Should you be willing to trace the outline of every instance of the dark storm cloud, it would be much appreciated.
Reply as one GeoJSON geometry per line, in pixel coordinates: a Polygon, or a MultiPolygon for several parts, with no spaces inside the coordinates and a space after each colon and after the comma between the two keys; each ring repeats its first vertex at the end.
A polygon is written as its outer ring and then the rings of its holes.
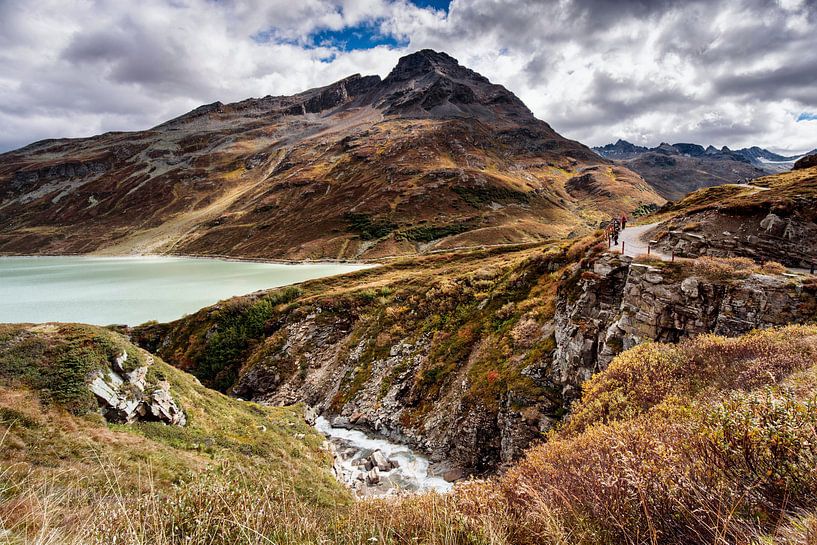
{"type": "Polygon", "coordinates": [[[210,86],[186,62],[190,56],[185,44],[170,35],[156,36],[150,29],[124,16],[116,25],[93,33],[76,35],[63,52],[62,59],[74,65],[92,65],[90,69],[103,70],[112,82],[149,86],[152,90],[172,94],[185,93],[192,96],[207,90],[210,86]]]}
{"type": "Polygon", "coordinates": [[[497,2],[472,2],[452,7],[453,28],[447,29],[451,37],[456,29],[466,28],[471,39],[488,36],[509,50],[508,56],[525,58],[518,81],[531,89],[522,92],[536,112],[566,134],[594,145],[623,136],[639,137],[655,143],[684,134],[686,139],[734,145],[752,142],[772,145],[786,138],[810,141],[801,143],[803,149],[817,143],[816,127],[793,127],[797,112],[817,108],[817,29],[813,23],[816,0],[803,3],[766,0],[703,1],[577,0],[562,2],[528,2],[514,9],[497,2]],[[784,124],[792,128],[791,132],[781,132],[784,124]]]}
{"type": "Polygon", "coordinates": [[[793,64],[747,74],[732,75],[718,79],[716,86],[716,92],[720,95],[735,96],[760,100],[777,99],[795,96],[801,96],[812,104],[817,104],[817,49],[810,59],[805,59],[793,64]]]}
{"type": "Polygon", "coordinates": [[[453,0],[447,13],[421,9],[406,0],[185,0],[143,0],[137,3],[0,0],[0,150],[45,137],[86,135],[111,129],[142,129],[208,102],[296,92],[358,72],[386,74],[401,54],[425,47],[442,50],[518,94],[538,116],[566,135],[594,146],[623,137],[645,143],[682,140],[733,146],[756,144],[781,148],[816,148],[817,120],[795,121],[804,112],[817,111],[817,0],[516,0],[453,0]],[[314,35],[367,28],[407,47],[349,51],[330,43],[315,48],[314,35]]]}

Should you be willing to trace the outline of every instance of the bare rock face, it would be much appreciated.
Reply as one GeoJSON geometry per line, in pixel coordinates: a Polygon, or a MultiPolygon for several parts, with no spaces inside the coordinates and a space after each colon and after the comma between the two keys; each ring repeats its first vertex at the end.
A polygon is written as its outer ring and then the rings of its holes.
{"type": "Polygon", "coordinates": [[[717,257],[747,257],[757,260],[761,259],[774,260],[791,267],[810,268],[812,263],[817,263],[817,225],[810,215],[814,203],[805,202],[799,204],[793,213],[785,214],[779,211],[771,211],[740,218],[730,216],[714,209],[672,220],[666,224],[666,231],[659,244],[659,249],[667,254],[671,252],[680,257],[712,256],[717,257]],[[686,225],[695,225],[694,229],[683,228],[686,225]]]}
{"type": "Polygon", "coordinates": [[[817,154],[811,154],[803,157],[796,161],[793,167],[793,171],[794,170],[804,169],[812,167],[817,166],[817,154]]]}
{"type": "Polygon", "coordinates": [[[707,333],[729,336],[741,335],[755,329],[809,321],[817,310],[814,291],[793,275],[770,275],[752,274],[748,278],[731,281],[713,281],[693,275],[693,271],[680,268],[661,269],[645,264],[633,263],[631,258],[618,255],[605,255],[597,260],[591,270],[577,273],[574,280],[566,282],[558,294],[557,314],[555,318],[557,347],[554,353],[552,372],[554,383],[562,386],[566,399],[575,398],[582,382],[608,365],[617,354],[646,341],[677,342],[685,338],[707,333]]]}
{"type": "Polygon", "coordinates": [[[568,397],[576,397],[580,384],[599,370],[599,352],[605,345],[606,329],[619,313],[630,268],[630,260],[612,255],[596,262],[590,270],[580,272],[574,282],[566,282],[558,297],[555,329],[556,349],[553,358],[553,373],[556,384],[562,385],[564,394],[568,397]]]}
{"type": "Polygon", "coordinates": [[[186,416],[170,394],[170,384],[163,380],[154,385],[147,384],[148,366],[154,362],[150,359],[147,366],[141,366],[126,372],[127,351],[116,357],[110,369],[106,371],[95,371],[89,378],[89,388],[96,397],[102,414],[108,422],[124,423],[145,422],[151,421],[182,426],[186,425],[186,416]]]}

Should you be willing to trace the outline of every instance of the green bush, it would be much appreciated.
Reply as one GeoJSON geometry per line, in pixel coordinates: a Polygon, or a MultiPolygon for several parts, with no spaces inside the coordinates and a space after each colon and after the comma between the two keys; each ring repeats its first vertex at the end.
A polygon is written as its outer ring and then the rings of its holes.
{"type": "Polygon", "coordinates": [[[221,311],[216,321],[215,331],[207,339],[203,357],[194,372],[206,385],[225,392],[234,384],[247,350],[251,345],[264,337],[266,324],[276,313],[277,307],[293,301],[301,294],[300,289],[296,287],[288,287],[281,290],[271,293],[247,306],[239,304],[229,306],[221,311]]]}
{"type": "Polygon", "coordinates": [[[476,208],[496,202],[504,204],[511,203],[529,203],[530,197],[527,193],[508,188],[491,186],[475,187],[468,187],[458,186],[453,188],[454,192],[470,205],[476,208]]]}
{"type": "Polygon", "coordinates": [[[399,240],[406,240],[414,242],[429,242],[468,231],[471,227],[467,224],[463,223],[453,223],[455,224],[432,226],[434,225],[424,226],[419,226],[400,231],[396,237],[399,240]]]}
{"type": "Polygon", "coordinates": [[[367,214],[349,212],[344,215],[344,219],[349,223],[349,229],[359,235],[362,240],[376,240],[387,236],[398,227],[397,225],[385,219],[376,219],[367,214]]]}

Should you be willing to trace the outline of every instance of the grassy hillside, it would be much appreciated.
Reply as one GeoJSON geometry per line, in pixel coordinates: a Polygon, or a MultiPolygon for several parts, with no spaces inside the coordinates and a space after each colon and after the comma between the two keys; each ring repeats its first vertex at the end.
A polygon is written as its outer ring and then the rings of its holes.
{"type": "Polygon", "coordinates": [[[552,326],[557,288],[566,263],[575,261],[597,240],[593,237],[567,242],[528,247],[445,254],[397,261],[379,268],[225,301],[170,324],[145,325],[132,333],[139,344],[160,354],[165,360],[198,376],[205,385],[246,398],[283,405],[301,399],[326,410],[328,416],[362,414],[385,429],[468,472],[487,473],[519,456],[522,449],[565,410],[560,388],[545,375],[555,346],[552,326]]]}
{"type": "MultiPolygon", "coordinates": [[[[502,477],[459,485],[452,494],[353,502],[326,481],[314,438],[288,409],[271,410],[232,400],[206,390],[163,364],[191,418],[190,429],[156,431],[155,426],[107,427],[91,414],[73,415],[7,376],[3,377],[3,462],[0,522],[15,535],[29,534],[19,543],[396,543],[471,544],[612,543],[810,543],[817,528],[817,408],[817,327],[793,326],[732,339],[704,336],[675,345],[646,344],[624,353],[588,383],[571,419],[502,477]],[[197,431],[215,439],[210,447],[201,446],[197,431]],[[301,444],[291,433],[297,429],[306,436],[301,444]]],[[[3,327],[3,367],[17,351],[10,340],[23,334],[53,340],[62,334],[30,327],[3,327]]]]}
{"type": "Polygon", "coordinates": [[[772,212],[785,217],[795,212],[806,215],[811,222],[815,219],[813,205],[817,192],[817,168],[795,170],[751,180],[751,187],[732,184],[703,189],[693,192],[677,202],[664,206],[658,214],[650,217],[649,222],[662,221],[678,216],[692,216],[698,213],[713,210],[729,215],[748,216],[758,213],[772,212]]]}
{"type": "Polygon", "coordinates": [[[149,378],[168,380],[171,393],[188,416],[186,427],[152,423],[109,426],[95,410],[96,403],[84,383],[89,370],[109,368],[112,356],[125,351],[134,356],[128,361],[143,360],[148,355],[115,333],[97,327],[72,324],[0,325],[0,528],[0,541],[11,539],[11,543],[107,542],[107,531],[120,532],[124,542],[140,542],[147,507],[179,510],[178,532],[195,533],[203,509],[233,508],[230,494],[262,488],[307,506],[332,506],[348,502],[350,497],[331,475],[331,456],[320,448],[324,439],[303,421],[300,408],[266,407],[233,399],[201,386],[195,378],[158,360],[151,364],[149,378]],[[119,520],[123,527],[108,528],[119,520]],[[198,515],[182,509],[199,509],[198,515]],[[182,501],[194,502],[183,508],[182,501]]]}

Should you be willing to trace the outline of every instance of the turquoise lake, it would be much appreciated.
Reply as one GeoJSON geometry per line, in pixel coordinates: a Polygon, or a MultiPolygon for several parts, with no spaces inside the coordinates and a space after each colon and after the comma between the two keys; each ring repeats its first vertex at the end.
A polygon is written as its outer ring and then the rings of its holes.
{"type": "Polygon", "coordinates": [[[120,324],[136,325],[151,320],[170,321],[227,298],[256,291],[359,270],[371,265],[322,263],[282,264],[174,257],[111,257],[61,256],[57,257],[0,257],[0,322],[79,322],[99,325],[120,324]]]}

